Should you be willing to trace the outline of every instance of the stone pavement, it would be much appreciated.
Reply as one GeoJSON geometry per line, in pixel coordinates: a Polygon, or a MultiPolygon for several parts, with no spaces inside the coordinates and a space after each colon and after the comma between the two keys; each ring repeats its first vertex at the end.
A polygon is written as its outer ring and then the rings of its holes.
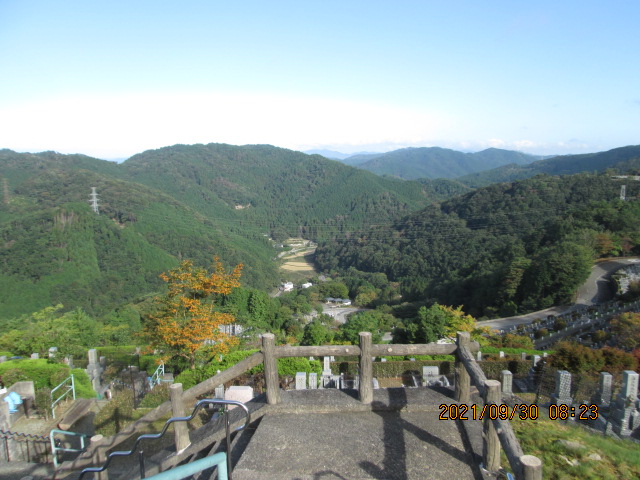
{"type": "Polygon", "coordinates": [[[451,398],[436,390],[423,388],[411,389],[375,389],[373,403],[365,406],[358,401],[356,391],[324,390],[283,392],[283,403],[267,407],[267,411],[240,460],[234,469],[233,480],[325,480],[344,479],[365,480],[375,479],[398,480],[449,479],[483,479],[479,466],[481,450],[481,426],[479,422],[439,421],[439,404],[452,402],[451,398]]]}

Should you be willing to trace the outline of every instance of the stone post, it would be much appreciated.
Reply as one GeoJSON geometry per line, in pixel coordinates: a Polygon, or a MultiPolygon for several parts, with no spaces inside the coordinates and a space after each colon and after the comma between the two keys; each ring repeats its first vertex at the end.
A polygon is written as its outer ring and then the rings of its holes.
{"type": "Polygon", "coordinates": [[[362,403],[369,404],[373,401],[373,389],[372,356],[371,352],[372,348],[372,334],[369,332],[360,332],[359,334],[361,354],[360,355],[360,369],[359,392],[359,398],[362,403]]]}
{"type": "MultiPolygon", "coordinates": [[[[483,462],[486,469],[492,472],[498,471],[500,467],[500,455],[501,447],[498,435],[491,419],[492,415],[485,415],[483,430],[483,462]]],[[[487,380],[484,385],[485,389],[485,396],[484,400],[489,414],[491,410],[490,405],[494,404],[499,406],[501,403],[500,383],[496,380],[487,380]]]]}
{"type": "Polygon", "coordinates": [[[538,457],[530,455],[524,455],[519,458],[522,467],[524,480],[542,480],[542,461],[538,457]]]}
{"type": "MultiPolygon", "coordinates": [[[[469,404],[470,400],[470,376],[460,357],[459,352],[456,352],[455,371],[455,398],[457,402],[469,404]]],[[[457,332],[457,345],[459,350],[464,347],[468,349],[470,342],[470,332],[457,332]]]]}
{"type": "MultiPolygon", "coordinates": [[[[104,436],[99,434],[91,437],[90,443],[97,446],[94,451],[93,460],[95,467],[100,468],[105,465],[106,459],[106,454],[105,450],[101,448],[101,444],[103,441],[104,436]]],[[[108,480],[108,474],[106,470],[105,471],[97,473],[94,478],[97,480],[108,480]]]]}
{"type": "Polygon", "coordinates": [[[264,366],[267,401],[268,404],[278,404],[281,400],[280,396],[278,370],[277,369],[277,360],[275,356],[275,335],[271,333],[266,333],[262,335],[262,351],[264,358],[264,366]]]}
{"type": "MultiPolygon", "coordinates": [[[[174,383],[169,386],[170,392],[170,398],[172,409],[172,417],[185,417],[183,397],[183,388],[181,383],[174,383]]],[[[184,450],[191,444],[189,436],[189,431],[186,422],[173,422],[174,432],[174,437],[176,449],[178,453],[184,450]]]]}
{"type": "Polygon", "coordinates": [[[501,375],[502,393],[504,394],[511,395],[513,392],[512,387],[513,379],[513,375],[511,371],[507,370],[502,370],[501,375]]]}

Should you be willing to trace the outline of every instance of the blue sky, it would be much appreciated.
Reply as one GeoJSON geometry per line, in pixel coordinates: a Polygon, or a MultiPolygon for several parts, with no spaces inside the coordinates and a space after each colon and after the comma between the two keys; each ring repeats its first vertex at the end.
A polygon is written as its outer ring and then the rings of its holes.
{"type": "Polygon", "coordinates": [[[384,151],[411,146],[435,146],[474,151],[492,146],[543,154],[585,153],[640,143],[640,1],[512,1],[292,1],[288,2],[150,1],[0,0],[0,148],[28,151],[54,150],[65,153],[82,153],[102,158],[123,158],[145,150],[180,143],[270,144],[298,150],[326,148],[348,153],[360,151],[384,151]]]}

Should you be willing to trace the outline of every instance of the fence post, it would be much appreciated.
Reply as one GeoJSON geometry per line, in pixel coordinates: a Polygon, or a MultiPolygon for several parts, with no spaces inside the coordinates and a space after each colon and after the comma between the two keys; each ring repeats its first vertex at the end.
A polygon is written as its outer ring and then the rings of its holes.
{"type": "Polygon", "coordinates": [[[523,473],[523,480],[542,480],[542,461],[538,457],[530,455],[524,455],[520,457],[520,462],[522,466],[523,473]]]}
{"type": "MultiPolygon", "coordinates": [[[[455,400],[461,403],[470,403],[470,376],[466,369],[462,361],[458,350],[456,353],[455,370],[456,381],[455,382],[455,400]]],[[[456,342],[459,349],[463,347],[469,348],[470,344],[470,332],[457,332],[457,340],[456,342]]]]}
{"type": "MultiPolygon", "coordinates": [[[[92,436],[90,440],[91,444],[98,446],[95,449],[93,456],[93,461],[97,468],[103,467],[106,461],[106,452],[99,447],[103,440],[103,435],[100,434],[92,436]]],[[[97,480],[108,480],[108,473],[106,470],[101,472],[96,473],[94,478],[97,480]]]]}
{"type": "Polygon", "coordinates": [[[275,356],[275,335],[271,333],[266,333],[262,335],[262,351],[264,358],[264,369],[267,399],[267,404],[276,404],[280,403],[279,379],[278,378],[277,360],[275,356]]]}
{"type": "Polygon", "coordinates": [[[361,403],[370,404],[373,399],[373,388],[372,357],[371,353],[372,347],[372,334],[369,332],[359,332],[359,338],[361,353],[360,358],[359,396],[361,403]]]}
{"type": "Polygon", "coordinates": [[[484,385],[485,389],[485,405],[487,405],[487,409],[484,420],[483,433],[483,462],[486,469],[492,472],[499,470],[500,466],[500,452],[501,448],[499,438],[492,420],[492,418],[496,418],[498,411],[496,406],[501,404],[500,382],[496,380],[486,380],[484,385]],[[491,404],[496,404],[495,413],[492,412],[491,404]]]}
{"type": "MultiPolygon", "coordinates": [[[[184,417],[183,387],[181,383],[175,383],[170,385],[170,398],[172,409],[172,417],[184,417]]],[[[180,452],[187,448],[190,444],[189,430],[186,422],[173,422],[176,452],[180,452]]]]}

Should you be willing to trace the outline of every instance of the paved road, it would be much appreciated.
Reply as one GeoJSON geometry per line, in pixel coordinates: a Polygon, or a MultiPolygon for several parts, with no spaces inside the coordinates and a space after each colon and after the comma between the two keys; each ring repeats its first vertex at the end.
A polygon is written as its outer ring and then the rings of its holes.
{"type": "Polygon", "coordinates": [[[322,313],[326,314],[334,318],[338,323],[344,324],[346,321],[348,315],[358,312],[368,310],[368,309],[353,307],[331,307],[324,304],[324,308],[322,313]]]}
{"type": "Polygon", "coordinates": [[[544,318],[549,315],[558,315],[578,308],[592,305],[604,302],[611,299],[613,295],[609,279],[612,273],[623,267],[635,263],[640,263],[640,259],[636,258],[626,258],[624,259],[618,259],[597,263],[592,269],[591,274],[583,286],[578,290],[575,304],[571,305],[554,307],[548,309],[530,313],[525,315],[482,321],[477,322],[480,326],[484,326],[499,330],[504,329],[523,324],[528,324],[538,318],[544,318]]]}

